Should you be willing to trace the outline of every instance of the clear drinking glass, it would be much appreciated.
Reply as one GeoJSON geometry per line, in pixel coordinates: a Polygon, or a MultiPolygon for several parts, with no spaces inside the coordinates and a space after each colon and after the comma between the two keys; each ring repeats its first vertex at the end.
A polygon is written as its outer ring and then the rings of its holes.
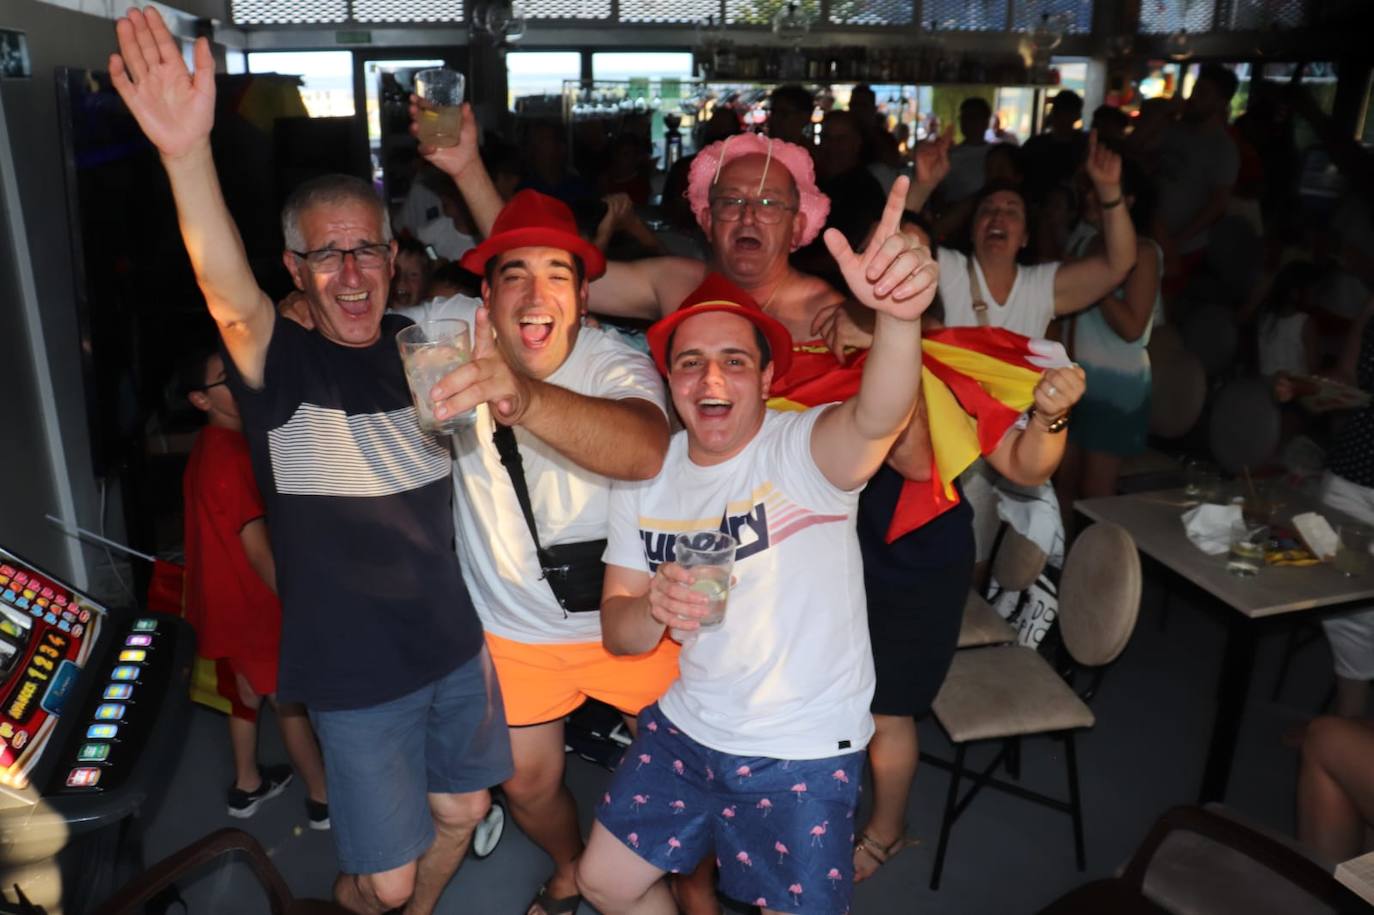
{"type": "Polygon", "coordinates": [[[725,614],[734,559],[738,543],[731,535],[713,530],[703,530],[678,535],[673,546],[676,563],[689,572],[693,580],[691,589],[708,596],[708,614],[699,621],[703,629],[715,628],[722,623],[725,614]]]}
{"type": "Polygon", "coordinates": [[[1230,550],[1227,569],[1231,574],[1244,577],[1257,574],[1265,564],[1265,553],[1269,538],[1269,528],[1264,525],[1257,525],[1243,520],[1235,522],[1231,525],[1230,550]]]}
{"type": "Polygon", "coordinates": [[[465,91],[465,77],[457,71],[446,68],[433,68],[419,71],[414,78],[415,93],[418,99],[417,130],[420,143],[436,147],[452,147],[458,144],[462,121],[462,107],[465,91]]]}
{"type": "Polygon", "coordinates": [[[423,430],[439,434],[448,434],[475,422],[475,408],[441,422],[435,418],[429,392],[446,375],[472,359],[470,328],[467,321],[459,319],[435,319],[414,324],[399,331],[396,338],[420,426],[423,430]]]}

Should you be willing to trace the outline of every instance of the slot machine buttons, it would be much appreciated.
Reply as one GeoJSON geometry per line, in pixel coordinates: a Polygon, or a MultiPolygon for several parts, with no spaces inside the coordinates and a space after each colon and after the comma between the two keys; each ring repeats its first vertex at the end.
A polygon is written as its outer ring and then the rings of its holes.
{"type": "Polygon", "coordinates": [[[64,620],[59,620],[57,624],[58,629],[64,632],[70,632],[72,627],[68,621],[64,620]]]}
{"type": "Polygon", "coordinates": [[[23,571],[19,571],[13,576],[13,580],[17,585],[21,585],[29,581],[29,575],[23,571]]]}
{"type": "Polygon", "coordinates": [[[132,686],[127,683],[115,683],[105,687],[103,694],[104,700],[122,700],[129,699],[132,694],[132,686]]]}
{"type": "Polygon", "coordinates": [[[68,599],[66,595],[58,593],[54,598],[54,602],[60,606],[64,606],[68,603],[68,599]]]}
{"type": "Polygon", "coordinates": [[[91,615],[89,610],[82,609],[78,614],[78,618],[81,623],[89,622],[91,615]]]}
{"type": "Polygon", "coordinates": [[[114,724],[99,723],[88,726],[86,736],[88,740],[107,740],[114,739],[117,735],[119,726],[114,724]]]}
{"type": "Polygon", "coordinates": [[[133,634],[128,636],[125,641],[125,645],[129,647],[146,647],[150,645],[152,640],[151,636],[144,634],[133,634]]]}
{"type": "Polygon", "coordinates": [[[2,593],[0,593],[0,598],[9,603],[14,603],[18,597],[17,593],[12,589],[7,589],[2,593]]]}
{"type": "Polygon", "coordinates": [[[26,588],[23,592],[23,598],[30,601],[34,600],[37,596],[37,592],[32,589],[26,588]]]}
{"type": "Polygon", "coordinates": [[[125,649],[120,652],[118,660],[122,663],[141,663],[146,660],[147,652],[142,649],[125,649]]]}
{"type": "Polygon", "coordinates": [[[78,638],[82,636],[86,628],[82,624],[78,623],[71,628],[72,635],[78,638]]]}
{"type": "Polygon", "coordinates": [[[101,770],[94,767],[73,768],[68,775],[66,783],[68,787],[94,787],[99,783],[101,770]]]}
{"type": "Polygon", "coordinates": [[[40,597],[34,602],[36,606],[46,609],[49,606],[50,602],[47,598],[40,597]]]}
{"type": "Polygon", "coordinates": [[[111,675],[113,680],[122,681],[131,681],[137,679],[139,671],[137,667],[130,665],[121,665],[114,668],[111,675]]]}
{"type": "Polygon", "coordinates": [[[119,720],[123,719],[127,707],[121,703],[104,703],[97,707],[95,714],[95,718],[102,721],[115,720],[119,720]]]}
{"type": "Polygon", "coordinates": [[[43,599],[51,601],[55,597],[55,593],[51,587],[45,587],[41,590],[40,595],[43,599]]]}
{"type": "Polygon", "coordinates": [[[144,618],[135,621],[132,628],[136,632],[152,632],[156,631],[158,622],[156,619],[144,618]]]}
{"type": "Polygon", "coordinates": [[[28,609],[30,606],[30,600],[21,596],[15,602],[16,606],[21,609],[28,609]]]}
{"type": "MultiPolygon", "coordinates": [[[[53,612],[49,612],[43,615],[43,620],[50,625],[56,625],[58,621],[56,616],[53,612]]],[[[38,611],[34,612],[36,616],[38,611]]]]}
{"type": "Polygon", "coordinates": [[[78,761],[85,762],[102,762],[108,759],[111,746],[107,743],[86,743],[78,751],[78,761]]]}

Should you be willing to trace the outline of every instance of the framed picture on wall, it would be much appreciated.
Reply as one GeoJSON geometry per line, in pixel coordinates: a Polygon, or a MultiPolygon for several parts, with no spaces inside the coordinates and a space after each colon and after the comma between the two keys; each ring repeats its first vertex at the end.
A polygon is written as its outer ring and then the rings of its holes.
{"type": "Polygon", "coordinates": [[[0,29],[0,78],[29,78],[32,74],[26,36],[26,32],[0,29]]]}

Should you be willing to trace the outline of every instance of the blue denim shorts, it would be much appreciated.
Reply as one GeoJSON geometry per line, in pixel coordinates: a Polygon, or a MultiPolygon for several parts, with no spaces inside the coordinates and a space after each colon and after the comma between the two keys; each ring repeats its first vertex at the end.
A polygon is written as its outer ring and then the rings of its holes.
{"type": "Polygon", "coordinates": [[[732,756],[704,747],[676,728],[654,704],[640,712],[638,734],[597,807],[597,819],[621,841],[653,866],[667,872],[688,872],[712,850],[718,862],[721,891],[731,898],[781,912],[838,915],[849,911],[853,885],[854,812],[857,805],[864,755],[862,751],[824,759],[792,760],[732,756]]]}
{"type": "Polygon", "coordinates": [[[427,794],[473,793],[507,780],[514,770],[499,686],[485,646],[480,653],[443,677],[407,695],[376,706],[346,710],[311,710],[310,715],[323,752],[329,798],[331,825],[341,871],[350,874],[377,874],[416,860],[434,840],[434,827],[427,794]]]}

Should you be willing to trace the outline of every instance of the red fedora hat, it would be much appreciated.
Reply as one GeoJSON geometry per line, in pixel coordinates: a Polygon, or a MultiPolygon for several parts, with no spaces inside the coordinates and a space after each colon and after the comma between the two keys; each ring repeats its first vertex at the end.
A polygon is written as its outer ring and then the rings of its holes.
{"type": "Polygon", "coordinates": [[[735,313],[754,324],[765,336],[771,351],[771,361],[775,366],[774,377],[780,377],[786,373],[792,360],[792,341],[790,333],[783,324],[765,313],[749,295],[720,274],[712,272],[708,274],[699,287],[685,299],[676,311],[652,325],[646,333],[651,352],[658,367],[663,374],[668,375],[668,342],[676,328],[684,321],[698,314],[720,311],[735,313]]]}
{"type": "Polygon", "coordinates": [[[561,201],[528,188],[517,193],[501,210],[487,239],[464,254],[459,261],[461,267],[475,274],[484,275],[487,262],[496,255],[521,247],[549,247],[564,250],[581,258],[585,266],[587,280],[594,280],[605,272],[605,257],[599,249],[579,235],[571,209],[561,201]]]}

